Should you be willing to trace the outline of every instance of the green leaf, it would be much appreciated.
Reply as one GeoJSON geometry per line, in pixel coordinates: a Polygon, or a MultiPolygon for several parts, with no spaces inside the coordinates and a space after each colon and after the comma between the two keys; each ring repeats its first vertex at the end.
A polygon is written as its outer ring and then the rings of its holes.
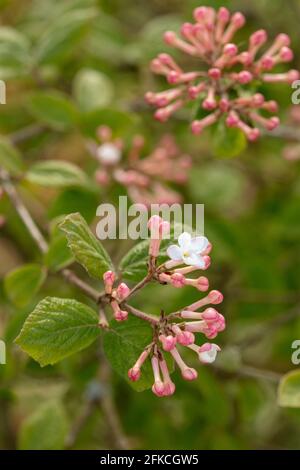
{"type": "Polygon", "coordinates": [[[48,187],[55,187],[60,188],[78,186],[82,186],[87,184],[87,179],[83,171],[78,167],[72,163],[66,161],[54,160],[47,160],[35,163],[28,171],[26,174],[26,179],[32,183],[48,187]]]}
{"type": "Polygon", "coordinates": [[[18,450],[59,450],[63,449],[68,430],[68,423],[65,411],[60,401],[51,400],[39,406],[32,415],[31,415],[22,422],[19,434],[18,443],[18,450]]]}
{"type": "Polygon", "coordinates": [[[36,264],[27,264],[16,269],[11,272],[5,277],[4,284],[5,290],[9,298],[13,303],[19,307],[22,307],[28,304],[38,291],[45,280],[46,276],[46,270],[40,266],[36,264]]]}
{"type": "Polygon", "coordinates": [[[67,216],[60,225],[61,230],[65,232],[68,241],[68,245],[74,255],[76,260],[86,269],[90,276],[102,280],[103,273],[108,270],[112,269],[112,263],[108,254],[100,242],[95,238],[83,217],[78,212],[67,216]]]}
{"type": "Polygon", "coordinates": [[[28,317],[16,341],[19,346],[42,366],[55,363],[74,353],[79,351],[89,346],[99,336],[98,318],[96,312],[88,306],[73,299],[64,299],[52,297],[47,297],[38,304],[34,310],[28,317]]]}
{"type": "Polygon", "coordinates": [[[53,271],[56,272],[66,267],[74,261],[74,258],[67,244],[66,237],[61,232],[56,223],[51,232],[50,240],[47,252],[45,256],[45,263],[48,268],[53,271]]]}
{"type": "Polygon", "coordinates": [[[98,108],[103,108],[111,103],[114,93],[112,82],[107,76],[97,70],[87,69],[82,69],[76,74],[73,84],[73,90],[74,96],[80,108],[84,112],[88,112],[98,108]]]}
{"type": "Polygon", "coordinates": [[[23,170],[23,163],[22,158],[20,154],[16,148],[6,139],[4,137],[0,137],[0,166],[3,166],[6,170],[15,175],[20,175],[23,170]]]}
{"type": "Polygon", "coordinates": [[[149,359],[143,366],[140,380],[136,382],[131,382],[127,375],[128,371],[134,364],[143,350],[152,340],[152,330],[150,325],[146,322],[133,316],[129,316],[128,320],[124,322],[118,322],[114,320],[110,323],[110,329],[105,332],[103,341],[104,351],[107,358],[111,364],[112,368],[118,373],[137,391],[142,391],[151,387],[153,383],[153,373],[149,359]]]}
{"type": "Polygon", "coordinates": [[[97,16],[97,10],[94,8],[83,8],[78,10],[67,12],[58,19],[54,20],[39,39],[37,48],[35,52],[35,59],[38,64],[54,64],[62,62],[67,56],[76,51],[76,47],[88,28],[89,22],[97,16]]]}
{"type": "Polygon", "coordinates": [[[230,128],[225,125],[223,121],[220,121],[219,125],[215,128],[213,135],[213,154],[220,158],[232,158],[237,156],[245,150],[247,145],[247,140],[243,132],[238,128],[230,128]]]}
{"type": "Polygon", "coordinates": [[[77,124],[78,120],[78,113],[76,108],[72,102],[67,96],[60,92],[54,91],[41,92],[41,91],[33,93],[28,96],[26,104],[29,111],[33,116],[42,122],[56,130],[65,130],[77,124]]]}
{"type": "Polygon", "coordinates": [[[2,27],[0,29],[0,78],[3,79],[20,78],[21,75],[25,75],[27,71],[28,65],[30,62],[30,44],[26,36],[20,32],[10,27],[2,27]]]}
{"type": "Polygon", "coordinates": [[[278,401],[279,405],[283,407],[300,408],[300,370],[295,370],[288,373],[282,377],[280,383],[278,391],[278,401]]]}

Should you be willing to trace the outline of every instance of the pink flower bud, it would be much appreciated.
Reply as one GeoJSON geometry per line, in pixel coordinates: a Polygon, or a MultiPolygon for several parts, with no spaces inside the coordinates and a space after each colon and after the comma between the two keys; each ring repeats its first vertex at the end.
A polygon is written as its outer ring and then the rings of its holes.
{"type": "Polygon", "coordinates": [[[224,46],[223,51],[224,54],[229,56],[232,57],[236,55],[238,51],[238,49],[236,45],[232,43],[229,43],[224,46]]]}
{"type": "Polygon", "coordinates": [[[259,46],[263,44],[267,41],[267,34],[265,30],[261,29],[253,33],[250,37],[250,44],[254,46],[259,46]]]}
{"type": "MultiPolygon", "coordinates": [[[[192,332],[188,331],[181,331],[178,327],[179,331],[180,332],[176,333],[176,336],[178,343],[184,346],[188,346],[190,344],[194,343],[195,338],[192,332]]],[[[173,328],[174,330],[174,327],[173,328]]],[[[177,329],[176,330],[177,332],[177,329]]]]}
{"type": "Polygon", "coordinates": [[[270,132],[271,131],[278,127],[280,123],[280,119],[278,117],[274,116],[275,117],[271,117],[267,122],[267,128],[270,132]]]}
{"type": "Polygon", "coordinates": [[[115,312],[114,315],[115,320],[119,322],[127,320],[128,316],[128,312],[123,310],[119,310],[115,312]]]}
{"type": "Polygon", "coordinates": [[[128,377],[130,380],[134,382],[139,380],[141,375],[141,372],[139,368],[138,367],[134,367],[130,369],[129,369],[128,373],[128,377]]]}
{"type": "Polygon", "coordinates": [[[195,20],[201,22],[207,18],[208,12],[208,8],[204,6],[203,6],[195,9],[193,13],[195,20]]]}
{"type": "Polygon", "coordinates": [[[198,376],[198,374],[196,370],[192,368],[187,368],[182,371],[182,376],[185,380],[190,381],[196,380],[198,376]]]}
{"type": "Polygon", "coordinates": [[[181,288],[186,284],[184,275],[175,272],[175,273],[171,275],[171,282],[174,287],[179,288],[181,288]]]}
{"type": "Polygon", "coordinates": [[[164,34],[164,41],[169,45],[173,45],[176,40],[176,34],[172,31],[166,31],[164,34]]]}
{"type": "Polygon", "coordinates": [[[229,127],[235,127],[237,126],[239,122],[239,118],[236,112],[230,112],[227,117],[226,120],[226,125],[229,127]]]}
{"type": "Polygon", "coordinates": [[[232,16],[231,20],[234,25],[239,28],[240,28],[244,25],[246,21],[245,17],[242,13],[238,12],[237,12],[232,16]]]}
{"type": "Polygon", "coordinates": [[[221,70],[218,68],[210,68],[208,71],[208,73],[209,77],[215,80],[216,80],[220,79],[221,75],[221,70]]]}
{"type": "Polygon", "coordinates": [[[219,315],[219,314],[216,309],[212,308],[207,308],[202,314],[202,319],[206,320],[207,321],[214,321],[218,319],[219,315]]]}
{"type": "Polygon", "coordinates": [[[222,293],[216,290],[213,290],[209,292],[208,297],[211,304],[219,304],[223,302],[223,298],[224,298],[222,293]]]}
{"type": "Polygon", "coordinates": [[[264,96],[260,93],[257,93],[253,95],[252,100],[253,104],[255,107],[259,107],[262,106],[265,100],[264,96]]]}
{"type": "Polygon", "coordinates": [[[226,23],[229,21],[230,17],[230,13],[228,9],[224,7],[220,7],[220,9],[218,11],[217,16],[220,21],[226,23]]]}
{"type": "Polygon", "coordinates": [[[292,50],[290,48],[286,47],[282,47],[282,48],[279,53],[280,59],[285,62],[289,62],[293,60],[294,55],[292,50]]]}
{"type": "Polygon", "coordinates": [[[209,282],[207,278],[203,276],[200,276],[196,281],[196,285],[199,291],[204,292],[208,290],[209,286],[209,282]]]}
{"type": "Polygon", "coordinates": [[[219,107],[222,112],[227,112],[229,109],[229,100],[225,98],[221,98],[221,100],[219,102],[219,107]]]}
{"type": "Polygon", "coordinates": [[[266,56],[262,58],[260,62],[263,70],[270,70],[274,67],[275,63],[275,60],[270,56],[266,56]]]}
{"type": "Polygon", "coordinates": [[[281,33],[276,37],[275,41],[278,45],[279,47],[288,46],[289,46],[291,42],[290,38],[287,34],[283,33],[281,33]]]}
{"type": "Polygon", "coordinates": [[[253,76],[249,71],[243,70],[245,71],[241,71],[238,75],[238,79],[239,83],[244,84],[246,84],[252,81],[253,77],[253,76]]]}
{"type": "Polygon", "coordinates": [[[161,381],[157,381],[153,384],[152,389],[152,391],[155,395],[159,397],[163,397],[165,394],[165,386],[163,382],[161,381]]]}
{"type": "Polygon", "coordinates": [[[123,282],[117,287],[116,291],[117,297],[120,302],[124,300],[129,294],[130,292],[130,288],[123,282]]]}
{"type": "Polygon", "coordinates": [[[170,335],[166,336],[165,335],[161,335],[160,334],[159,339],[161,342],[164,350],[167,351],[171,351],[176,346],[177,340],[175,336],[170,335]]]}
{"type": "Polygon", "coordinates": [[[110,271],[108,271],[103,274],[103,279],[105,287],[105,291],[107,294],[111,294],[113,285],[115,281],[115,276],[114,272],[110,271]]]}

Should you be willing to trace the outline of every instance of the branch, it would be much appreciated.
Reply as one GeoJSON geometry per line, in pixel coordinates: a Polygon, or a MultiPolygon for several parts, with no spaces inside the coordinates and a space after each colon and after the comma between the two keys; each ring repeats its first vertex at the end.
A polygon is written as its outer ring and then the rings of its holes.
{"type": "Polygon", "coordinates": [[[32,237],[35,241],[38,247],[42,253],[46,253],[48,249],[48,245],[44,237],[34,221],[31,216],[28,210],[20,197],[11,181],[9,174],[6,170],[0,168],[0,180],[2,184],[3,188],[16,210],[27,229],[32,237]]]}
{"type": "MultiPolygon", "coordinates": [[[[34,240],[41,253],[46,253],[48,249],[48,244],[46,240],[20,197],[13,184],[8,173],[4,169],[0,169],[0,180],[5,191],[31,236],[34,240]]],[[[99,302],[102,295],[88,284],[79,278],[75,273],[68,269],[64,269],[60,272],[66,280],[77,287],[94,301],[99,302]]]]}
{"type": "Polygon", "coordinates": [[[35,137],[43,133],[47,128],[48,127],[44,126],[38,124],[34,124],[27,126],[9,135],[12,144],[16,145],[28,140],[29,139],[33,137],[35,137]]]}
{"type": "Polygon", "coordinates": [[[128,304],[124,304],[124,306],[129,312],[135,316],[148,322],[152,324],[153,325],[157,325],[159,322],[159,318],[156,317],[141,311],[133,307],[128,304]]]}

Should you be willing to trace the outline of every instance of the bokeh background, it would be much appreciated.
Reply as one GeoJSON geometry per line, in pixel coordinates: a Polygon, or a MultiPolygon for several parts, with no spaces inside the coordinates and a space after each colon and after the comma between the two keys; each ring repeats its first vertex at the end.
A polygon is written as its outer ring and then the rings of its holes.
{"type": "MultiPolygon", "coordinates": [[[[0,365],[0,448],[58,448],[101,449],[113,448],[152,449],[300,449],[300,409],[278,406],[278,384],[282,376],[298,367],[291,362],[291,343],[300,337],[300,250],[300,177],[296,146],[300,138],[300,130],[291,117],[291,89],[288,85],[267,87],[266,94],[281,103],[281,118],[285,127],[272,136],[265,136],[233,159],[221,159],[215,156],[211,134],[192,138],[184,114],[163,125],[155,122],[143,99],[145,91],[159,88],[160,80],[149,72],[149,62],[159,51],[166,50],[161,35],[167,29],[178,29],[181,22],[191,20],[193,8],[206,2],[190,0],[58,0],[0,0],[0,77],[7,83],[7,105],[0,105],[0,130],[2,135],[9,136],[21,152],[27,167],[36,161],[50,158],[73,161],[92,176],[96,165],[86,151],[85,137],[97,123],[109,123],[127,142],[136,131],[144,133],[150,150],[166,131],[173,133],[179,146],[192,156],[194,163],[189,182],[180,190],[185,202],[205,203],[205,231],[213,245],[213,262],[208,274],[212,287],[221,290],[226,297],[221,310],[227,320],[227,329],[217,340],[224,350],[213,367],[199,367],[193,354],[187,359],[199,369],[199,379],[191,383],[185,382],[175,373],[177,392],[172,398],[158,399],[149,391],[137,394],[107,364],[97,344],[53,367],[41,368],[13,343],[26,317],[41,298],[49,295],[87,300],[53,273],[49,276],[41,291],[24,308],[16,307],[8,298],[0,282],[0,337],[7,343],[7,365],[0,365]],[[59,90],[73,100],[84,95],[80,126],[52,129],[30,99],[34,91],[59,90]],[[36,58],[41,44],[46,48],[44,34],[51,29],[47,41],[60,40],[69,31],[62,50],[51,58],[37,64],[36,58]],[[104,74],[101,93],[87,87],[78,92],[78,76],[82,71],[93,70],[104,74]],[[14,28],[13,45],[5,46],[7,26],[14,28]],[[286,159],[287,145],[293,145],[294,160],[286,159]]],[[[62,213],[80,211],[90,223],[94,223],[96,206],[101,202],[116,199],[123,189],[114,186],[108,195],[99,188],[88,192],[73,188],[51,189],[21,181],[17,183],[23,198],[40,227],[46,232],[50,221],[62,213]]],[[[255,29],[266,28],[270,38],[283,31],[290,34],[295,55],[294,68],[300,68],[300,45],[299,38],[300,2],[296,0],[234,0],[225,2],[213,1],[205,3],[219,8],[224,2],[232,11],[239,10],[247,15],[247,24],[239,39],[242,43],[255,29]]],[[[25,263],[39,260],[40,255],[6,196],[1,198],[0,265],[1,280],[12,269],[25,263]]],[[[178,290],[149,285],[136,299],[135,305],[157,315],[161,308],[172,311],[196,298],[193,289],[178,290]]],[[[113,256],[126,252],[129,245],[115,247],[109,243],[105,246],[113,256]]]]}

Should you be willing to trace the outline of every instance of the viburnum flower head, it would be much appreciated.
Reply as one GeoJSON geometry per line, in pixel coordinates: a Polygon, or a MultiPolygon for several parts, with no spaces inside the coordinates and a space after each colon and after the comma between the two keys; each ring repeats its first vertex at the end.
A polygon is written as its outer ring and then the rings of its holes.
{"type": "Polygon", "coordinates": [[[218,11],[210,7],[201,6],[194,10],[194,23],[183,23],[180,33],[181,37],[172,31],[166,31],[164,37],[166,43],[201,61],[197,70],[184,71],[168,53],[161,53],[151,63],[152,72],[165,76],[171,87],[159,93],[149,92],[144,95],[148,103],[156,107],[155,118],[163,122],[188,102],[197,100],[200,106],[206,113],[205,118],[192,120],[191,129],[194,134],[200,134],[204,128],[212,125],[223,117],[227,126],[239,128],[251,142],[260,136],[259,125],[270,131],[279,125],[278,116],[265,117],[265,113],[277,114],[278,106],[274,100],[266,101],[262,94],[253,92],[248,85],[255,82],[274,83],[284,82],[289,84],[299,78],[299,72],[293,69],[283,73],[270,73],[278,64],[290,62],[293,58],[289,35],[279,34],[270,46],[266,46],[268,37],[266,31],[262,29],[254,32],[249,39],[247,48],[243,51],[233,42],[236,31],[245,25],[245,16],[240,11],[231,15],[227,8],[221,7],[218,11]]]}
{"type": "MultiPolygon", "coordinates": [[[[152,391],[156,396],[161,397],[172,395],[175,391],[175,385],[171,380],[165,355],[170,353],[184,380],[191,381],[197,380],[198,374],[194,368],[187,365],[181,355],[180,348],[188,348],[195,351],[201,364],[208,364],[214,362],[218,353],[221,349],[217,344],[206,342],[201,345],[195,343],[197,337],[201,334],[210,340],[214,338],[225,329],[225,317],[213,307],[223,301],[223,295],[218,290],[212,290],[203,297],[178,311],[167,315],[163,311],[158,319],[150,318],[154,324],[152,341],[142,352],[134,365],[128,370],[128,378],[132,381],[140,380],[142,367],[148,356],[151,362],[154,380],[152,391]]],[[[186,274],[202,269],[207,269],[210,264],[209,254],[212,248],[211,244],[205,236],[194,237],[188,232],[183,232],[178,239],[178,245],[172,245],[167,249],[167,253],[171,259],[158,266],[157,265],[161,241],[165,235],[170,233],[170,224],[157,215],[153,215],[148,222],[148,227],[150,232],[149,255],[148,265],[154,279],[163,285],[169,284],[175,288],[183,288],[190,285],[202,293],[209,289],[209,280],[204,276],[193,278],[187,278],[186,274]]],[[[129,291],[126,285],[120,284],[117,289],[128,295],[129,291]]],[[[110,283],[107,289],[111,289],[111,275],[109,271],[106,275],[110,283]]]]}
{"type": "Polygon", "coordinates": [[[88,142],[88,149],[100,166],[95,173],[96,182],[103,187],[115,182],[126,188],[129,196],[133,201],[147,206],[157,203],[173,204],[181,202],[181,194],[169,187],[169,183],[183,184],[187,181],[189,170],[191,166],[191,157],[181,152],[173,137],[167,134],[163,136],[152,151],[148,154],[144,154],[145,141],[142,135],[135,135],[127,147],[122,139],[114,137],[111,127],[101,125],[97,130],[97,139],[88,142]]]}

